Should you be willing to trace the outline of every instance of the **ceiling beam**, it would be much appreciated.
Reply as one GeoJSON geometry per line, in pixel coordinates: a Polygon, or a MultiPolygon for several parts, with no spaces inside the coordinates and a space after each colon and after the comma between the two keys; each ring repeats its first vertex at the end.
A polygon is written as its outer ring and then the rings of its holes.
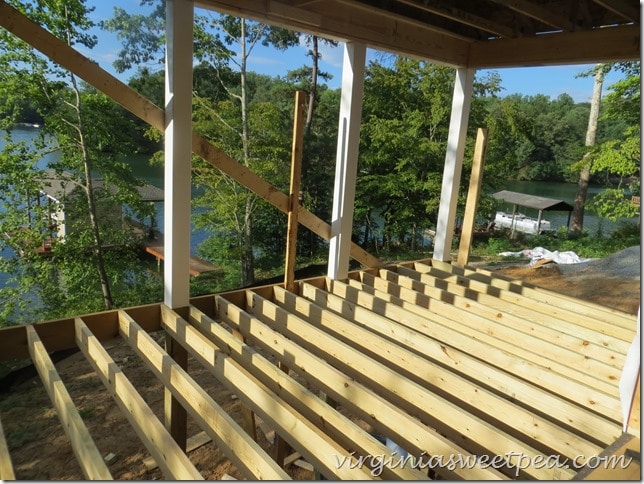
{"type": "Polygon", "coordinates": [[[398,19],[377,13],[356,8],[352,5],[328,0],[307,5],[306,9],[294,7],[288,3],[275,0],[196,0],[197,6],[266,23],[341,41],[352,41],[364,43],[370,47],[452,66],[465,66],[470,43],[441,33],[417,23],[403,23],[398,19]]]}
{"type": "Polygon", "coordinates": [[[523,15],[528,16],[545,24],[553,27],[558,30],[571,31],[575,30],[575,24],[568,18],[566,18],[550,9],[546,9],[531,1],[527,0],[492,0],[492,1],[523,15]]]}
{"type": "Polygon", "coordinates": [[[640,12],[639,3],[635,3],[634,1],[622,0],[592,0],[597,4],[616,14],[621,16],[627,20],[634,22],[639,23],[641,14],[640,12]]]}
{"type": "Polygon", "coordinates": [[[415,7],[421,10],[441,16],[462,24],[488,32],[500,37],[514,37],[515,33],[513,28],[490,20],[452,6],[447,6],[443,4],[435,2],[428,2],[416,0],[399,0],[399,2],[415,7]]]}
{"type": "Polygon", "coordinates": [[[563,32],[516,39],[503,39],[485,42],[476,42],[471,45],[468,67],[479,68],[490,68],[576,64],[640,60],[640,25],[633,26],[609,27],[582,32],[578,31],[573,33],[563,32]]]}

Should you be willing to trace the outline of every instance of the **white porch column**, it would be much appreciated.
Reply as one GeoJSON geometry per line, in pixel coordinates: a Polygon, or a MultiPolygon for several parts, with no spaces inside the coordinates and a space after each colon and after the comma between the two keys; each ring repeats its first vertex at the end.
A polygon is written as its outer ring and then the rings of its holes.
{"type": "Polygon", "coordinates": [[[191,0],[166,0],[166,25],[167,37],[166,41],[165,110],[165,160],[164,183],[165,193],[164,212],[165,252],[164,271],[164,303],[173,309],[189,305],[190,214],[191,188],[191,138],[192,134],[191,121],[193,34],[193,23],[194,5],[191,0]]]}
{"type": "Polygon", "coordinates": [[[459,68],[456,72],[456,78],[454,90],[450,122],[439,209],[433,256],[435,260],[450,262],[450,251],[452,243],[454,226],[463,160],[467,128],[473,90],[473,84],[475,69],[459,68]]]}
{"type": "Polygon", "coordinates": [[[328,268],[328,276],[334,279],[343,279],[347,277],[348,273],[350,248],[354,206],[360,131],[366,55],[366,44],[345,43],[339,122],[331,229],[328,268]]]}

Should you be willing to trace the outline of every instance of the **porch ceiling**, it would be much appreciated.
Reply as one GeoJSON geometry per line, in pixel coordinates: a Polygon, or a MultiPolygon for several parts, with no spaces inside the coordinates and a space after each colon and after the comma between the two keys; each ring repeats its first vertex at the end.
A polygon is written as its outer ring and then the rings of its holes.
{"type": "Polygon", "coordinates": [[[478,0],[474,2],[465,0],[247,0],[197,0],[197,5],[333,39],[366,43],[370,47],[459,67],[490,68],[603,62],[640,59],[640,8],[638,0],[478,0]]]}
{"type": "MultiPolygon", "coordinates": [[[[493,276],[488,272],[428,260],[353,273],[343,282],[319,278],[299,282],[295,292],[287,292],[278,285],[192,299],[191,307],[176,312],[160,304],[65,320],[0,330],[0,359],[32,354],[45,384],[57,392],[58,415],[83,429],[82,419],[74,417],[74,404],[65,400],[57,375],[44,352],[78,346],[111,392],[136,432],[169,479],[199,476],[165,432],[141,397],[142,388],[133,388],[100,342],[122,336],[142,360],[246,478],[285,478],[283,471],[250,437],[254,430],[245,432],[179,366],[182,357],[169,358],[145,333],[163,329],[303,457],[328,478],[370,478],[369,470],[336,466],[342,456],[387,454],[387,449],[362,429],[366,425],[416,456],[505,456],[507,452],[525,456],[518,478],[571,479],[576,473],[570,468],[526,464],[536,456],[557,455],[565,459],[598,454],[621,435],[621,415],[617,384],[627,349],[635,333],[635,318],[620,312],[493,276]],[[317,398],[318,391],[328,395],[328,401],[317,398]]],[[[440,476],[453,479],[515,478],[515,471],[458,465],[435,470],[440,476]]],[[[91,452],[91,438],[74,443],[87,451],[79,461],[89,475],[106,476],[101,456],[114,449],[91,452]]],[[[425,476],[414,469],[386,469],[381,477],[415,479],[425,476]]]]}

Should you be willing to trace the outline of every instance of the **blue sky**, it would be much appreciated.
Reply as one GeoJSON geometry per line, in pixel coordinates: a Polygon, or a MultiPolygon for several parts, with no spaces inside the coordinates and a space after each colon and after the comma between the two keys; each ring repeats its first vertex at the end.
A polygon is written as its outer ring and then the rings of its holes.
{"type": "MultiPolygon", "coordinates": [[[[517,93],[525,95],[544,94],[554,99],[563,93],[569,94],[576,102],[589,102],[594,84],[592,77],[579,78],[575,77],[593,66],[575,65],[568,66],[497,69],[502,81],[502,96],[517,93]]],[[[251,70],[273,76],[284,76],[290,70],[298,68],[308,62],[306,55],[307,47],[303,45],[281,52],[258,45],[249,62],[251,70]]],[[[99,44],[91,51],[82,52],[90,57],[111,73],[116,75],[112,65],[120,48],[120,43],[113,34],[98,30],[99,44]]],[[[341,80],[342,46],[334,48],[321,44],[320,49],[322,54],[321,69],[332,74],[334,78],[328,83],[331,88],[339,87],[341,80]]],[[[140,11],[139,0],[88,0],[87,4],[97,7],[92,15],[95,22],[111,17],[114,5],[119,6],[129,11],[136,12],[140,11]]],[[[621,77],[619,73],[610,72],[604,83],[604,91],[621,77]]],[[[368,50],[368,59],[378,58],[379,52],[368,50]]],[[[118,76],[125,80],[134,72],[129,72],[118,76]]]]}

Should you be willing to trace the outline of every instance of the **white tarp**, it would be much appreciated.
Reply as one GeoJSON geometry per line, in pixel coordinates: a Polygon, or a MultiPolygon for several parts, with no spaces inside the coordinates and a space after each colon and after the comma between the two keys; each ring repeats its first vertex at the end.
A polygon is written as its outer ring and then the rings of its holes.
{"type": "Polygon", "coordinates": [[[516,252],[502,252],[497,255],[502,256],[506,256],[525,257],[530,258],[530,265],[534,264],[541,259],[550,260],[558,264],[575,264],[589,261],[591,259],[581,259],[575,252],[569,251],[560,252],[558,251],[550,251],[542,247],[536,247],[533,249],[526,249],[516,252]]]}

